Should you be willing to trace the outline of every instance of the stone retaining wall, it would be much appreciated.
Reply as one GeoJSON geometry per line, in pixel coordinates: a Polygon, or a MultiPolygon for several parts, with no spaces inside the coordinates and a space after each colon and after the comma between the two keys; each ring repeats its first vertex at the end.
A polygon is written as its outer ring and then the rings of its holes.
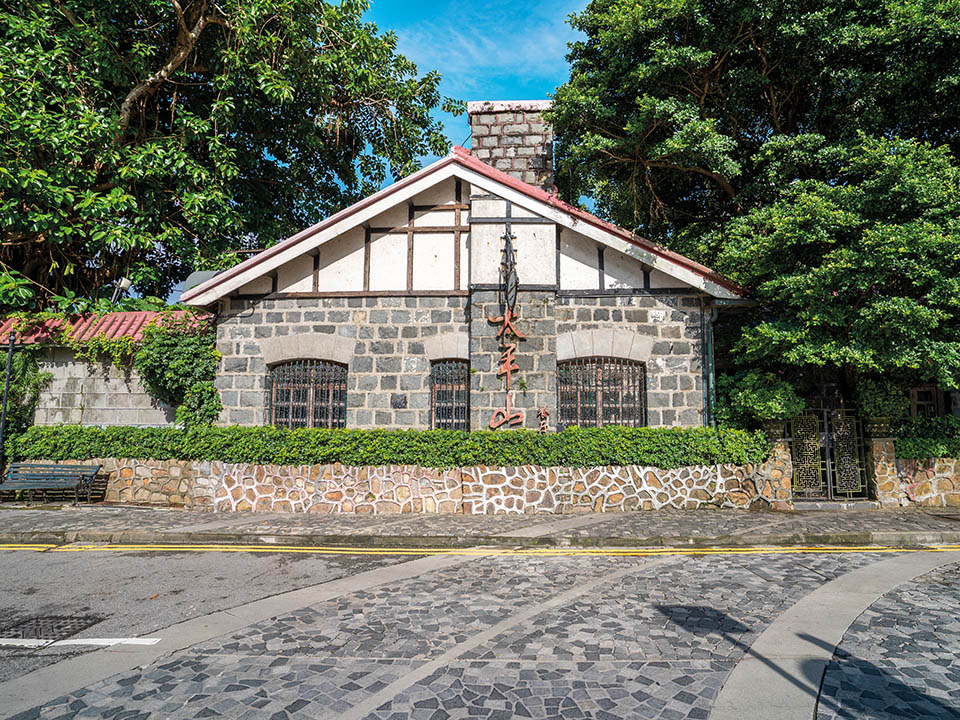
{"type": "Polygon", "coordinates": [[[960,458],[897,459],[895,455],[895,442],[888,438],[872,439],[869,445],[869,465],[872,469],[873,493],[882,507],[896,507],[914,505],[929,507],[960,507],[960,458]]]}
{"type": "Polygon", "coordinates": [[[95,460],[103,465],[106,501],[182,506],[219,511],[273,511],[327,513],[448,513],[473,514],[524,513],[568,513],[714,507],[747,508],[757,505],[788,510],[792,505],[790,482],[792,469],[788,447],[778,442],[769,460],[760,465],[721,465],[688,467],[669,470],[639,466],[577,468],[528,466],[506,467],[471,467],[443,470],[416,466],[264,465],[237,463],[111,459],[95,460]]]}

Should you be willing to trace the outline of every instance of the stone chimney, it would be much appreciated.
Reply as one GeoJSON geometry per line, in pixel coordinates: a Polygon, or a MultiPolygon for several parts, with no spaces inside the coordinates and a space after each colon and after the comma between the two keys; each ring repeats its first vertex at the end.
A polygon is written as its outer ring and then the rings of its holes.
{"type": "Polygon", "coordinates": [[[552,106],[549,100],[529,101],[481,101],[468,103],[468,111],[472,140],[471,154],[488,164],[516,178],[554,193],[553,130],[541,114],[552,106]]]}

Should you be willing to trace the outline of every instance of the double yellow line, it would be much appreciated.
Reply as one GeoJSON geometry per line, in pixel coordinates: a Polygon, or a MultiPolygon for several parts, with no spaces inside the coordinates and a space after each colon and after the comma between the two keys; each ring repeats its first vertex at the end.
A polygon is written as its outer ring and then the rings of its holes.
{"type": "Polygon", "coordinates": [[[628,548],[605,547],[587,548],[552,547],[548,548],[530,547],[500,548],[496,547],[440,548],[391,547],[385,548],[338,546],[191,544],[154,545],[150,544],[72,544],[68,545],[16,543],[0,544],[0,550],[84,553],[82,552],[157,552],[284,553],[322,555],[391,555],[396,556],[453,555],[486,557],[493,556],[588,556],[621,557],[747,555],[772,554],[821,554],[913,552],[943,552],[960,550],[960,545],[925,546],[908,548],[889,546],[786,546],[727,548],[680,548],[672,547],[628,548]]]}

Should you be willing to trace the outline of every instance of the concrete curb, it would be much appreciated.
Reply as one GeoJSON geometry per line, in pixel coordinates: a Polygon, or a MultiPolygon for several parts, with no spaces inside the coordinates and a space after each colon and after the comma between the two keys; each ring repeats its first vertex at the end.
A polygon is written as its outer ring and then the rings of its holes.
{"type": "Polygon", "coordinates": [[[34,531],[0,532],[0,544],[42,544],[63,545],[77,543],[100,543],[133,545],[210,544],[279,546],[330,546],[376,548],[461,548],[481,546],[506,547],[736,547],[744,548],[772,546],[880,546],[911,547],[960,544],[960,531],[870,531],[830,533],[752,534],[705,536],[598,537],[553,535],[534,537],[493,535],[469,536],[447,535],[427,536],[405,535],[370,535],[274,534],[132,530],[126,531],[71,530],[67,531],[34,531]]]}

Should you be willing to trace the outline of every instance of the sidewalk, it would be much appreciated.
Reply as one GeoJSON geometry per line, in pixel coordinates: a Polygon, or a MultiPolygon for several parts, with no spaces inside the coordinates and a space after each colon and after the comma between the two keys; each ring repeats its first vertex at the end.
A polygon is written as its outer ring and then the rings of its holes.
{"type": "Polygon", "coordinates": [[[181,544],[334,545],[376,547],[558,546],[606,546],[611,547],[668,546],[863,545],[914,546],[960,543],[960,510],[927,509],[879,510],[874,508],[788,512],[750,512],[730,510],[665,510],[644,512],[567,515],[544,514],[472,516],[450,515],[329,515],[266,513],[217,513],[131,507],[67,506],[44,509],[0,504],[0,543],[100,543],[181,544]]]}

